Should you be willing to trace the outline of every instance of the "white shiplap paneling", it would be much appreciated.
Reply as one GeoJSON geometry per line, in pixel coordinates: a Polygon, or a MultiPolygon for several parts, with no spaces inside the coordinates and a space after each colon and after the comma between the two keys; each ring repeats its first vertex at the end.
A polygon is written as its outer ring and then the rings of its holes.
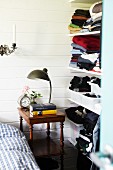
{"type": "Polygon", "coordinates": [[[0,2],[0,19],[2,27],[0,27],[0,44],[7,44],[10,46],[12,42],[13,24],[16,24],[16,33],[17,45],[18,49],[12,54],[8,56],[0,56],[0,117],[1,121],[12,122],[18,121],[19,119],[17,108],[18,106],[17,100],[20,95],[22,90],[25,85],[29,85],[31,88],[41,92],[43,96],[42,101],[48,102],[49,86],[48,82],[28,80],[26,77],[29,72],[34,69],[41,69],[45,67],[48,68],[48,72],[51,78],[53,90],[52,93],[52,101],[56,104],[58,108],[63,108],[68,107],[69,103],[67,99],[68,95],[67,91],[72,75],[67,68],[70,57],[70,40],[68,36],[68,25],[70,22],[70,18],[72,14],[74,8],[70,6],[66,0],[26,0],[5,0],[0,2]]]}
{"type": "Polygon", "coordinates": [[[71,17],[77,7],[78,9],[77,3],[75,6],[69,4],[67,0],[5,0],[0,2],[0,20],[1,24],[0,31],[0,44],[7,44],[10,46],[12,42],[13,24],[16,24],[16,30],[17,50],[12,54],[8,56],[0,56],[0,120],[6,122],[12,122],[19,121],[19,117],[17,109],[18,105],[17,100],[20,95],[22,90],[25,85],[29,85],[29,87],[38,91],[42,93],[43,97],[43,103],[48,101],[49,86],[48,82],[28,80],[26,77],[29,72],[34,69],[41,69],[45,67],[47,68],[51,79],[53,88],[52,93],[52,102],[56,104],[58,108],[64,108],[70,106],[68,99],[67,101],[68,95],[67,90],[69,86],[70,81],[74,75],[68,70],[68,66],[70,58],[70,41],[71,39],[67,36],[69,32],[68,27],[69,22],[70,24],[71,17]]]}

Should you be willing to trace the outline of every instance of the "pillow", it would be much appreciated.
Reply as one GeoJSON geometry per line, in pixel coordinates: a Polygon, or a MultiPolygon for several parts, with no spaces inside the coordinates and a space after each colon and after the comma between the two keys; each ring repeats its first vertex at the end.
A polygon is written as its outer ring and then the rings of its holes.
{"type": "Polygon", "coordinates": [[[20,137],[18,136],[23,137],[24,135],[19,129],[15,127],[4,123],[3,125],[1,122],[0,127],[0,137],[14,137],[12,136],[20,137]]]}
{"type": "Polygon", "coordinates": [[[25,137],[20,138],[22,137],[13,137],[15,136],[11,137],[0,138],[0,150],[5,151],[3,150],[8,150],[8,151],[12,150],[16,150],[24,152],[30,152],[31,154],[31,150],[29,146],[25,137]]]}
{"type": "Polygon", "coordinates": [[[6,151],[0,150],[0,170],[9,170],[7,169],[12,170],[40,170],[39,166],[38,165],[35,160],[34,156],[30,153],[25,153],[25,152],[10,150],[12,151],[6,151]]]}

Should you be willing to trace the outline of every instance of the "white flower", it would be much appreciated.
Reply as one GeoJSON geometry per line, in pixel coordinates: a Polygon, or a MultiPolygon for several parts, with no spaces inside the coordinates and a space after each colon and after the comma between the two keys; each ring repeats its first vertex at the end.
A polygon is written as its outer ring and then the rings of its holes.
{"type": "Polygon", "coordinates": [[[30,98],[31,102],[32,103],[33,102],[37,102],[35,100],[38,98],[42,97],[42,95],[36,91],[32,90],[30,90],[29,86],[24,86],[24,89],[22,91],[23,94],[25,94],[30,98]]]}

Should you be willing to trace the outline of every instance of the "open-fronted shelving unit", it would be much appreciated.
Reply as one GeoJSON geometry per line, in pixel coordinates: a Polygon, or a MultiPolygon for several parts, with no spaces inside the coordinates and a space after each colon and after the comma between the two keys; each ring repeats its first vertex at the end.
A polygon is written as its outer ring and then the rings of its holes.
{"type": "Polygon", "coordinates": [[[74,3],[88,3],[92,4],[96,2],[98,2],[98,0],[69,0],[69,2],[74,3]]]}

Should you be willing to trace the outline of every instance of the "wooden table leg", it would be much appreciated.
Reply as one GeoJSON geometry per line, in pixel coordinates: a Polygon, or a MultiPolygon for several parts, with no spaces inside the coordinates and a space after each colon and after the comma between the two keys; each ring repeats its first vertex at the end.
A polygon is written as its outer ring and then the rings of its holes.
{"type": "Polygon", "coordinates": [[[20,118],[20,129],[23,133],[23,119],[21,115],[20,118]]]}
{"type": "Polygon", "coordinates": [[[64,140],[63,131],[63,127],[64,123],[62,122],[60,122],[60,145],[63,153],[64,145],[64,140]]]}
{"type": "Polygon", "coordinates": [[[29,125],[30,135],[30,141],[33,141],[33,125],[29,125]]]}
{"type": "Polygon", "coordinates": [[[47,136],[49,139],[50,135],[50,123],[47,123],[47,136]]]}
{"type": "Polygon", "coordinates": [[[34,152],[33,148],[34,150],[33,145],[33,125],[29,125],[29,128],[30,134],[28,142],[30,147],[33,153],[34,152]]]}

